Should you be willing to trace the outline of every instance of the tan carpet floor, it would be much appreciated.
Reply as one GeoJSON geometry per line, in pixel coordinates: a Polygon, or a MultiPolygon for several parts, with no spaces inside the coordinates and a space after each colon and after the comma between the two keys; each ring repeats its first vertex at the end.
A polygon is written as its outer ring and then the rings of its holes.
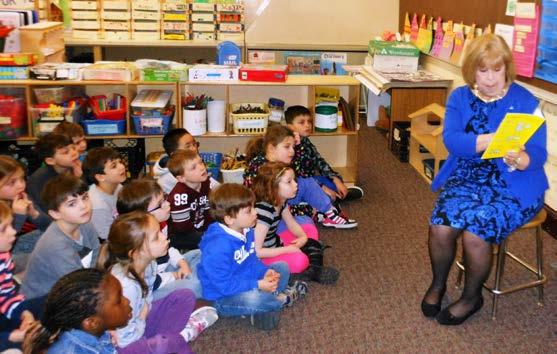
{"type": "MultiPolygon", "coordinates": [[[[502,297],[499,303],[499,315],[496,321],[490,320],[491,297],[484,290],[485,304],[481,311],[460,327],[445,327],[423,317],[420,310],[420,302],[430,280],[430,268],[426,242],[429,216],[436,196],[409,164],[399,162],[388,149],[386,141],[374,128],[367,128],[364,122],[359,136],[360,184],[365,190],[365,199],[345,205],[347,210],[359,223],[358,229],[336,231],[320,229],[322,237],[332,248],[327,250],[325,262],[338,268],[342,274],[336,286],[323,286],[312,283],[307,298],[283,312],[279,329],[265,332],[253,328],[245,318],[222,318],[191,345],[197,353],[389,353],[397,352],[414,353],[557,353],[557,271],[549,266],[549,262],[557,260],[557,241],[548,235],[544,235],[545,270],[549,279],[545,289],[545,307],[538,307],[536,290],[530,289],[502,297]]],[[[512,236],[511,249],[533,261],[535,243],[533,234],[523,233],[512,236]]],[[[507,261],[504,285],[526,278],[521,269],[507,261]]],[[[456,271],[452,269],[445,305],[458,297],[459,291],[454,288],[456,271]]]]}

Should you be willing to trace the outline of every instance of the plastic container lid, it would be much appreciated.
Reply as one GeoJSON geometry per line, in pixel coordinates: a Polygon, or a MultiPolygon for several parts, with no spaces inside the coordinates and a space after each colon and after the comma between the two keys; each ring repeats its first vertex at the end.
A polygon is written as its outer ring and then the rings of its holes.
{"type": "Polygon", "coordinates": [[[317,106],[316,108],[316,112],[317,114],[328,115],[336,114],[338,110],[337,107],[328,105],[324,105],[320,106],[317,106]]]}
{"type": "Polygon", "coordinates": [[[270,106],[283,108],[285,106],[285,102],[283,100],[275,98],[269,98],[268,105],[270,106]]]}

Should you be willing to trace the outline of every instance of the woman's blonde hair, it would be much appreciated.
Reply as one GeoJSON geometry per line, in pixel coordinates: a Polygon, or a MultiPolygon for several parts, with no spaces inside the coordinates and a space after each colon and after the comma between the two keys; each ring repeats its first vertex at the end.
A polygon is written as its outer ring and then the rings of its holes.
{"type": "Polygon", "coordinates": [[[476,73],[479,67],[498,67],[504,64],[507,85],[511,83],[515,80],[516,74],[511,50],[503,38],[497,35],[491,33],[475,38],[466,49],[465,58],[462,67],[462,77],[469,87],[474,87],[476,80],[476,73]]]}

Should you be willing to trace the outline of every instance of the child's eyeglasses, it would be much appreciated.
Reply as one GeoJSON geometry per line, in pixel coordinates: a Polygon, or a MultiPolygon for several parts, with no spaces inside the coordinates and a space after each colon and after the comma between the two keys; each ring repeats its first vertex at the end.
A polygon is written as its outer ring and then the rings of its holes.
{"type": "Polygon", "coordinates": [[[162,208],[163,204],[167,202],[167,194],[163,194],[163,198],[159,204],[155,207],[146,211],[149,213],[152,213],[162,208]]]}

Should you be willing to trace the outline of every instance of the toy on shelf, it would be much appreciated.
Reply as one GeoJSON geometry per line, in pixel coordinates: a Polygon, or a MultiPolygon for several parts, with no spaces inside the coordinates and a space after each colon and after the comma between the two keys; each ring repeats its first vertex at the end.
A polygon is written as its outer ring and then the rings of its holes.
{"type": "Polygon", "coordinates": [[[74,123],[78,123],[83,119],[85,112],[85,106],[83,98],[76,97],[59,104],[51,103],[36,103],[30,110],[33,126],[33,131],[35,136],[40,136],[52,132],[57,125],[61,122],[66,121],[74,123]]]}

